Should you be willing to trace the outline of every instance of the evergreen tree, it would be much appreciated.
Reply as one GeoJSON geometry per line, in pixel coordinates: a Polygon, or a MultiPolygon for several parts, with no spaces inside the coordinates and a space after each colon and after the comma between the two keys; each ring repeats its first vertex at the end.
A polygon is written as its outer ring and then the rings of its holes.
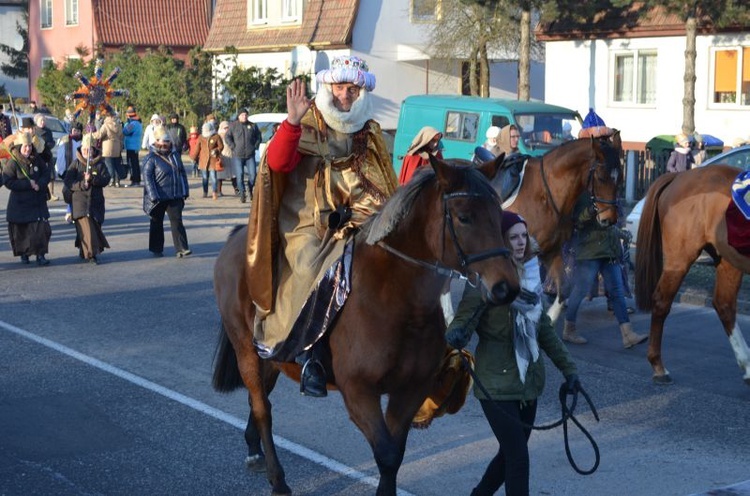
{"type": "Polygon", "coordinates": [[[28,78],[29,64],[28,54],[29,50],[28,23],[28,4],[24,4],[23,23],[16,21],[16,31],[23,40],[23,45],[21,49],[16,49],[12,46],[4,44],[0,44],[0,51],[10,58],[9,62],[0,64],[0,70],[9,77],[16,79],[28,78]]]}

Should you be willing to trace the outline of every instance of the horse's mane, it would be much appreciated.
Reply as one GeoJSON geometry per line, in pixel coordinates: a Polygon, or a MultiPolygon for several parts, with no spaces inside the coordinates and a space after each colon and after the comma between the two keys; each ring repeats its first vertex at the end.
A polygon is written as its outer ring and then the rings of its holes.
{"type": "MultiPolygon", "coordinates": [[[[389,198],[382,210],[371,217],[361,228],[362,235],[366,237],[366,242],[371,245],[380,241],[393,232],[398,225],[410,212],[419,194],[427,187],[436,187],[436,174],[433,168],[429,166],[419,168],[410,181],[405,185],[396,190],[393,196],[389,198]]],[[[499,196],[484,175],[478,170],[471,166],[451,166],[463,171],[464,189],[468,193],[491,198],[501,207],[499,196]]]]}

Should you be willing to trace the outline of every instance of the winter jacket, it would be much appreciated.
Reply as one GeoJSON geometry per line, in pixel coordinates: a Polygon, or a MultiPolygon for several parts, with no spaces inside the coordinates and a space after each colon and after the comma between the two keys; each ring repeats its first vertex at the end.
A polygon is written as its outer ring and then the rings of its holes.
{"type": "Polygon", "coordinates": [[[231,149],[233,156],[242,160],[255,157],[255,151],[259,148],[262,138],[260,131],[257,125],[249,121],[243,123],[238,120],[231,123],[225,137],[225,143],[231,149]]]}
{"type": "Polygon", "coordinates": [[[35,222],[41,219],[49,219],[49,211],[47,206],[48,194],[47,186],[50,179],[49,169],[44,161],[33,151],[28,159],[22,155],[18,146],[11,150],[11,158],[7,159],[2,169],[3,183],[10,191],[6,213],[6,219],[8,223],[23,224],[35,222]],[[33,190],[30,180],[34,180],[39,187],[38,191],[33,190]]]}
{"type": "Polygon", "coordinates": [[[81,139],[76,140],[72,139],[70,135],[60,138],[60,143],[57,152],[57,157],[55,166],[58,177],[63,177],[69,165],[75,160],[76,152],[80,149],[81,143],[81,139]]]}
{"type": "Polygon", "coordinates": [[[187,140],[188,138],[186,130],[184,126],[178,123],[171,123],[166,125],[166,129],[169,134],[171,138],[174,149],[179,153],[184,152],[188,150],[188,145],[187,140]]]}
{"type": "Polygon", "coordinates": [[[620,260],[622,252],[619,229],[616,225],[602,226],[596,218],[596,213],[593,209],[593,204],[588,191],[580,195],[573,210],[573,216],[576,231],[575,238],[575,260],[594,260],[599,259],[620,260]]]}
{"type": "Polygon", "coordinates": [[[152,146],[149,154],[144,160],[142,166],[142,176],[144,185],[143,208],[148,215],[158,203],[175,199],[183,199],[189,197],[189,187],[187,175],[184,168],[173,151],[166,156],[159,154],[152,146]]]}
{"type": "MultiPolygon", "coordinates": [[[[479,338],[475,353],[476,366],[475,371],[480,381],[491,397],[487,398],[475,382],[474,393],[477,398],[504,401],[529,401],[538,398],[542,393],[545,383],[544,359],[540,356],[536,361],[529,364],[525,382],[521,382],[517,364],[513,340],[514,336],[513,311],[509,305],[490,306],[484,304],[480,291],[467,285],[454,318],[447,331],[447,339],[464,347],[475,331],[479,338]]],[[[565,346],[555,332],[549,317],[543,312],[540,322],[537,339],[540,349],[544,351],[565,377],[578,373],[577,368],[565,346]]]]}
{"type": "Polygon", "coordinates": [[[214,134],[209,137],[200,136],[190,154],[191,159],[198,164],[199,169],[204,170],[217,170],[217,164],[221,164],[221,153],[224,147],[224,143],[218,134],[214,134]]]}
{"type": "Polygon", "coordinates": [[[124,140],[124,146],[126,150],[140,150],[141,146],[143,129],[141,122],[138,120],[129,119],[123,128],[124,140]]]}
{"type": "Polygon", "coordinates": [[[666,168],[668,172],[682,172],[691,169],[694,164],[694,158],[689,148],[676,147],[674,151],[672,151],[668,159],[666,168]]]}
{"type": "Polygon", "coordinates": [[[91,172],[91,180],[87,187],[84,187],[84,175],[87,169],[87,160],[79,151],[76,158],[67,171],[64,179],[65,185],[72,193],[72,219],[79,219],[87,216],[93,218],[100,224],[104,223],[105,213],[105,200],[103,188],[107,186],[111,179],[110,175],[101,156],[88,160],[88,166],[91,172]]]}
{"type": "Polygon", "coordinates": [[[94,138],[101,140],[101,156],[107,158],[121,157],[124,139],[124,135],[121,124],[110,116],[106,117],[100,130],[93,134],[94,138]]]}

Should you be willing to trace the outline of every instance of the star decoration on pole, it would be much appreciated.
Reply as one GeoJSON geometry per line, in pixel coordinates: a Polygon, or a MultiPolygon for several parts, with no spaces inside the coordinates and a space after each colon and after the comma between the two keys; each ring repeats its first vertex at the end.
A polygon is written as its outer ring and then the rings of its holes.
{"type": "Polygon", "coordinates": [[[122,89],[113,89],[111,85],[121,71],[119,67],[115,68],[106,79],[102,78],[103,73],[102,66],[104,59],[97,59],[95,66],[95,70],[94,77],[89,80],[79,71],[74,75],[82,85],[73,93],[66,96],[66,101],[77,101],[73,116],[74,120],[85,110],[89,113],[89,124],[93,123],[97,109],[103,113],[113,113],[114,111],[110,104],[111,97],[129,96],[129,91],[122,89]]]}

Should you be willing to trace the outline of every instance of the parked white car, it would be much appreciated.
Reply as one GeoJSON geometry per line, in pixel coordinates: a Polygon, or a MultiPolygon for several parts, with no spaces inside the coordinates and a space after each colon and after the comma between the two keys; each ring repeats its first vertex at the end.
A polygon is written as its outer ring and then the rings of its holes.
{"type": "MultiPolygon", "coordinates": [[[[717,164],[723,164],[730,165],[745,170],[750,170],[750,145],[744,145],[739,147],[729,150],[703,162],[700,167],[710,166],[717,164]]],[[[625,228],[632,233],[632,238],[630,246],[631,261],[635,262],[635,255],[638,231],[640,220],[645,202],[645,197],[638,201],[631,212],[627,215],[626,220],[625,228]]],[[[704,252],[699,259],[699,261],[705,260],[708,255],[704,252]]]]}
{"type": "MultiPolygon", "coordinates": [[[[58,144],[61,138],[68,135],[67,129],[63,121],[49,114],[44,114],[45,120],[45,125],[51,131],[56,144],[52,150],[53,166],[56,161],[58,144]]],[[[11,124],[11,128],[13,133],[17,132],[19,123],[22,122],[23,118],[33,118],[33,114],[17,113],[15,115],[10,112],[6,111],[2,113],[10,118],[11,124]]]]}
{"type": "Polygon", "coordinates": [[[258,150],[256,150],[256,164],[260,164],[260,159],[266,147],[268,142],[274,133],[274,126],[281,123],[286,119],[287,115],[286,113],[261,113],[259,114],[254,114],[248,117],[248,120],[256,124],[260,130],[262,138],[261,144],[258,150]]]}

